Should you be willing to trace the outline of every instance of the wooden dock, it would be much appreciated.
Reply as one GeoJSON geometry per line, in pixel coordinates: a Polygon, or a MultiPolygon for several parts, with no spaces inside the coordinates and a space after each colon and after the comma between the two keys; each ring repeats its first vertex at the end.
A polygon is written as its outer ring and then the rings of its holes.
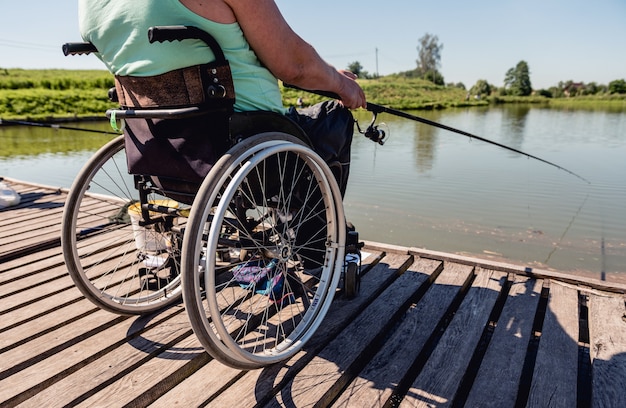
{"type": "Polygon", "coordinates": [[[60,220],[66,192],[7,180],[23,197],[20,206],[0,210],[0,406],[50,407],[63,406],[138,406],[293,407],[316,406],[359,407],[381,406],[558,407],[626,407],[626,331],[625,286],[544,271],[413,248],[368,243],[360,295],[351,301],[338,296],[320,329],[300,353],[283,364],[252,371],[240,371],[222,365],[206,354],[193,334],[182,304],[146,317],[118,316],[99,310],[81,296],[68,275],[60,249],[60,220]]]}

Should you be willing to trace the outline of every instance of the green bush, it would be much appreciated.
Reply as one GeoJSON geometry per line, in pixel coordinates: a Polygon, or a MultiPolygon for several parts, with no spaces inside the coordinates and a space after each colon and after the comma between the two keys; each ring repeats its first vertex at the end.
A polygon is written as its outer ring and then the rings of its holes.
{"type": "Polygon", "coordinates": [[[608,86],[609,92],[612,94],[626,94],[626,82],[623,78],[619,80],[615,80],[610,82],[608,86]]]}

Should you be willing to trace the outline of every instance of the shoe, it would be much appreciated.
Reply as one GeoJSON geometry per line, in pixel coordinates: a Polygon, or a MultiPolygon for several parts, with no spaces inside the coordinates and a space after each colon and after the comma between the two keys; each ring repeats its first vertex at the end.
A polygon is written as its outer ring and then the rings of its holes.
{"type": "Polygon", "coordinates": [[[276,259],[266,260],[256,258],[248,261],[233,268],[232,272],[234,278],[240,286],[246,289],[251,289],[262,281],[267,280],[267,276],[275,269],[278,261],[276,259]]]}
{"type": "Polygon", "coordinates": [[[254,259],[237,266],[233,270],[233,276],[237,282],[242,288],[253,291],[257,294],[268,296],[271,302],[279,306],[291,304],[295,302],[295,298],[292,292],[284,292],[285,275],[281,272],[276,272],[278,261],[277,259],[266,260],[262,259],[254,259]]]}

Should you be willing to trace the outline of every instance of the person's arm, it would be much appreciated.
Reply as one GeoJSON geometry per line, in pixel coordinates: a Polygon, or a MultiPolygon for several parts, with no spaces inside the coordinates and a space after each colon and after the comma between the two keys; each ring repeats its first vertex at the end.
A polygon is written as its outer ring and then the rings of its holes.
{"type": "Polygon", "coordinates": [[[278,78],[284,82],[306,89],[327,91],[337,93],[346,107],[353,109],[366,106],[366,98],[353,73],[343,70],[337,70],[322,59],[313,47],[306,42],[293,31],[284,19],[278,8],[273,0],[224,0],[231,8],[248,41],[262,63],[278,78]]]}

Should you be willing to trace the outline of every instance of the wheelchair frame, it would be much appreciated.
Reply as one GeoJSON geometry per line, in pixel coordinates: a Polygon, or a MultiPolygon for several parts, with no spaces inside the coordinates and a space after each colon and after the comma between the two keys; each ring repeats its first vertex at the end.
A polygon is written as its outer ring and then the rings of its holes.
{"type": "MultiPolygon", "coordinates": [[[[341,193],[332,172],[326,163],[298,137],[279,131],[257,133],[237,143],[215,163],[201,184],[190,206],[176,201],[149,175],[129,175],[126,170],[124,139],[120,136],[101,148],[84,166],[71,187],[63,214],[62,245],[69,272],[76,285],[87,298],[102,309],[121,314],[142,314],[151,313],[183,299],[194,332],[207,352],[227,365],[243,369],[253,369],[284,360],[299,351],[320,325],[332,302],[343,270],[348,270],[346,294],[355,295],[358,271],[344,266],[347,231],[341,193]]],[[[107,116],[120,118],[179,118],[203,113],[202,107],[158,109],[109,110],[107,116]]],[[[178,26],[159,29],[159,41],[201,38],[210,46],[216,46],[195,28],[178,26]]],[[[91,44],[80,43],[64,45],[65,55],[98,52],[91,44]]]]}

